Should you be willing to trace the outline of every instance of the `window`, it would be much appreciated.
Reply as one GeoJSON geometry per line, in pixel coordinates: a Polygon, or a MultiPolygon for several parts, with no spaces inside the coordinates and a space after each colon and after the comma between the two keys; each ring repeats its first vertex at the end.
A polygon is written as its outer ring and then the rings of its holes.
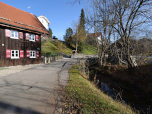
{"type": "Polygon", "coordinates": [[[15,59],[19,58],[19,50],[11,50],[11,59],[15,59]]]}
{"type": "Polygon", "coordinates": [[[18,39],[18,31],[11,30],[11,38],[18,39]]]}
{"type": "Polygon", "coordinates": [[[35,35],[31,34],[30,35],[29,41],[35,41],[35,35]]]}
{"type": "Polygon", "coordinates": [[[30,58],[36,58],[36,51],[30,50],[30,58]]]}

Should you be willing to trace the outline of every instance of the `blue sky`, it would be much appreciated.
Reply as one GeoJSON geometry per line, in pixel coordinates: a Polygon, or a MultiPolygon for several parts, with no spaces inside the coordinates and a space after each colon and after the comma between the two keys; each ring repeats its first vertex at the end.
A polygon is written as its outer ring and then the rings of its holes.
{"type": "Polygon", "coordinates": [[[30,6],[29,12],[37,16],[41,16],[42,15],[46,16],[48,20],[49,20],[51,24],[50,25],[51,30],[52,28],[53,36],[56,36],[59,40],[63,40],[63,35],[65,35],[65,33],[66,29],[70,27],[72,28],[72,24],[73,20],[78,21],[79,18],[81,13],[81,9],[83,8],[84,4],[85,3],[78,4],[80,3],[76,3],[72,6],[69,4],[66,3],[71,2],[74,0],[0,0],[1,2],[5,3],[22,10],[28,12],[28,7],[30,6]]]}

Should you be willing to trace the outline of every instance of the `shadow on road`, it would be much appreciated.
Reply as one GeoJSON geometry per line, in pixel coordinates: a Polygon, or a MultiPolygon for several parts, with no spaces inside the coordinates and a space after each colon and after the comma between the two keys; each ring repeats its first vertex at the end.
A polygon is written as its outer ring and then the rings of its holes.
{"type": "Polygon", "coordinates": [[[42,114],[40,113],[39,112],[28,109],[26,109],[16,106],[2,102],[0,102],[0,108],[2,108],[8,111],[8,112],[11,111],[15,113],[29,114],[42,114]]]}

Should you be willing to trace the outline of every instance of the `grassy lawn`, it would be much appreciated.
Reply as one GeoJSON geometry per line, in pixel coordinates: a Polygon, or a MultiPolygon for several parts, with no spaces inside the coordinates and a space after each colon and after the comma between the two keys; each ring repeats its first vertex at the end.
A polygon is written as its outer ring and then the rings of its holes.
{"type": "Polygon", "coordinates": [[[42,54],[50,52],[55,53],[63,53],[69,55],[70,55],[71,52],[72,54],[72,50],[66,47],[63,43],[58,41],[57,42],[51,41],[47,41],[49,42],[44,43],[40,46],[42,46],[41,50],[42,48],[42,54]]]}
{"type": "Polygon", "coordinates": [[[67,89],[67,96],[73,100],[68,100],[67,103],[68,104],[72,103],[73,101],[77,102],[74,104],[78,104],[81,105],[76,107],[81,107],[81,110],[86,114],[123,114],[121,113],[130,114],[134,114],[134,113],[129,106],[127,106],[123,105],[119,102],[114,101],[113,99],[102,92],[98,89],[89,81],[83,77],[82,76],[79,70],[79,66],[76,64],[69,70],[70,76],[70,78],[69,83],[66,89],[67,89]]]}
{"type": "Polygon", "coordinates": [[[81,53],[85,54],[89,54],[94,55],[92,54],[97,54],[97,50],[96,47],[95,47],[91,45],[87,45],[86,47],[85,45],[84,51],[81,53]]]}
{"type": "MultiPolygon", "coordinates": [[[[52,41],[48,41],[43,43],[42,43],[41,47],[42,51],[42,54],[51,52],[54,53],[63,53],[69,55],[70,55],[71,52],[72,54],[72,49],[68,48],[66,45],[61,42],[57,41],[56,42],[52,41]]],[[[91,45],[86,45],[84,48],[83,52],[81,53],[86,54],[91,54],[89,55],[97,54],[97,50],[96,47],[95,47],[91,45]]],[[[75,49],[75,45],[71,44],[74,49],[75,49]]]]}

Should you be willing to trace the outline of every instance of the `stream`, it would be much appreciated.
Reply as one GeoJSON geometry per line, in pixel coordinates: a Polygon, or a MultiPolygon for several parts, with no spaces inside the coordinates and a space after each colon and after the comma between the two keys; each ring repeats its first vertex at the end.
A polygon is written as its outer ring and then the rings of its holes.
{"type": "Polygon", "coordinates": [[[140,97],[140,99],[138,96],[127,90],[122,88],[119,88],[110,84],[102,82],[101,81],[98,85],[98,86],[103,92],[111,97],[115,100],[118,100],[122,102],[122,104],[127,104],[131,106],[132,108],[140,111],[140,114],[152,114],[152,102],[148,102],[144,99],[140,97]]]}

